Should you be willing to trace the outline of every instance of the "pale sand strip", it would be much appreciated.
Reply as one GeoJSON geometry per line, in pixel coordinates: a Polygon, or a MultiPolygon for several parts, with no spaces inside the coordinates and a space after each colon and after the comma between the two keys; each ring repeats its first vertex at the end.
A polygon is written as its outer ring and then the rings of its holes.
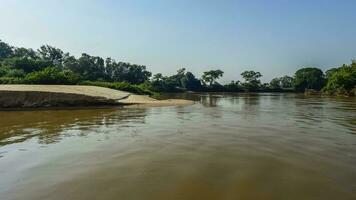
{"type": "Polygon", "coordinates": [[[185,105],[189,105],[194,104],[194,101],[187,100],[181,99],[176,99],[158,100],[154,99],[148,96],[142,95],[137,95],[131,94],[129,97],[121,100],[119,100],[119,103],[128,105],[132,105],[157,106],[166,106],[185,105]]]}
{"type": "Polygon", "coordinates": [[[92,86],[64,85],[0,85],[0,107],[43,107],[41,106],[48,107],[62,105],[81,106],[101,104],[100,105],[107,103],[108,104],[134,105],[157,106],[191,105],[195,103],[192,101],[180,99],[157,100],[144,95],[137,95],[122,91],[102,87],[92,86]]]}
{"type": "Polygon", "coordinates": [[[101,87],[93,86],[71,85],[9,85],[5,84],[7,85],[0,85],[0,91],[22,91],[45,92],[53,92],[57,93],[76,94],[88,96],[93,97],[100,97],[114,100],[118,100],[126,98],[130,95],[130,93],[122,91],[101,87]]]}

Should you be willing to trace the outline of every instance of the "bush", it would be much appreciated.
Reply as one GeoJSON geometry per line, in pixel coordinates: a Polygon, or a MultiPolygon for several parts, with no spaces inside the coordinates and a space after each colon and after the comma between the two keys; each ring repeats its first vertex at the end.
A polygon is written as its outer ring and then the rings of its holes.
{"type": "Polygon", "coordinates": [[[3,61],[3,65],[7,66],[11,66],[13,68],[20,69],[24,71],[26,73],[42,70],[47,67],[52,65],[52,63],[51,62],[39,59],[35,59],[18,57],[11,57],[13,58],[8,58],[3,61]]]}
{"type": "Polygon", "coordinates": [[[26,73],[21,69],[17,69],[11,68],[7,70],[5,75],[3,76],[8,77],[16,77],[21,78],[25,77],[26,73]]]}
{"type": "Polygon", "coordinates": [[[44,69],[43,70],[30,73],[26,75],[25,79],[25,83],[32,84],[68,84],[66,85],[77,84],[79,81],[79,76],[71,71],[69,70],[59,70],[58,68],[52,67],[48,67],[44,69]]]}
{"type": "Polygon", "coordinates": [[[14,77],[0,77],[0,84],[20,84],[24,83],[24,80],[22,78],[14,77]]]}
{"type": "Polygon", "coordinates": [[[85,82],[81,82],[80,85],[84,85],[97,86],[109,88],[117,90],[120,90],[130,92],[137,94],[140,94],[153,95],[153,92],[149,91],[150,90],[145,89],[143,85],[135,85],[125,82],[109,82],[91,81],[83,81],[85,82]]]}
{"type": "Polygon", "coordinates": [[[356,86],[356,63],[354,63],[350,65],[344,65],[341,67],[333,70],[329,75],[326,86],[323,89],[324,92],[332,94],[347,94],[351,92],[356,86]]]}
{"type": "Polygon", "coordinates": [[[6,66],[1,66],[0,64],[0,77],[24,77],[26,75],[25,71],[21,69],[17,69],[12,67],[6,66]]]}

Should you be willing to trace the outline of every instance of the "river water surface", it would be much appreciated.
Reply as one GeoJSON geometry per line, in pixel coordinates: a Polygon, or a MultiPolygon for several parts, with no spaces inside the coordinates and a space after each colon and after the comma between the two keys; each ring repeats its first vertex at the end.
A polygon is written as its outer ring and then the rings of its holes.
{"type": "Polygon", "coordinates": [[[143,107],[68,110],[8,111],[0,111],[0,200],[20,199],[33,200],[49,199],[54,200],[72,199],[79,200],[101,199],[148,200],[202,199],[243,200],[295,200],[356,199],[356,98],[331,98],[309,97],[293,94],[260,94],[240,95],[236,94],[212,95],[184,94],[179,97],[197,100],[196,104],[189,106],[147,108],[143,107]]]}

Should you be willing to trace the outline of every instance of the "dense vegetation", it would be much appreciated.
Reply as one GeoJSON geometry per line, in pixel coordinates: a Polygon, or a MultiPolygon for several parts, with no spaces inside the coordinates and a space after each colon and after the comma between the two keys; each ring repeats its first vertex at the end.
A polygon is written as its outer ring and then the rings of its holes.
{"type": "Polygon", "coordinates": [[[244,81],[232,81],[228,84],[222,85],[217,81],[223,76],[224,72],[218,69],[204,72],[200,79],[184,68],[179,69],[176,74],[169,76],[164,76],[160,73],[156,74],[152,76],[151,72],[147,71],[146,66],[133,64],[122,62],[118,62],[111,58],[103,58],[96,56],[92,56],[84,53],[78,58],[75,57],[57,48],[47,45],[42,46],[37,50],[13,47],[6,43],[0,40],[0,84],[76,84],[93,85],[128,91],[140,94],[152,94],[152,92],[179,92],[183,91],[226,92],[278,92],[293,91],[302,92],[308,89],[325,92],[331,94],[339,94],[354,95],[356,83],[356,62],[354,61],[349,65],[342,65],[341,67],[331,69],[325,72],[317,68],[308,67],[297,70],[293,78],[287,75],[273,79],[268,83],[262,83],[260,79],[262,76],[261,72],[249,71],[242,72],[241,75],[244,81]]]}

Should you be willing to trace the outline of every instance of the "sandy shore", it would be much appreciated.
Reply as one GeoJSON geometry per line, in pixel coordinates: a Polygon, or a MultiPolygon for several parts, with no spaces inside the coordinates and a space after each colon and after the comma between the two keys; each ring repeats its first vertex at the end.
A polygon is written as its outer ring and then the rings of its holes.
{"type": "Polygon", "coordinates": [[[130,94],[130,93],[122,91],[101,87],[93,86],[71,85],[10,85],[6,84],[4,85],[0,85],[0,91],[14,91],[23,92],[27,91],[36,92],[51,92],[56,93],[75,94],[88,96],[93,97],[98,97],[110,99],[118,99],[116,100],[127,98],[130,94]]]}
{"type": "Polygon", "coordinates": [[[137,95],[122,91],[102,87],[92,86],[64,85],[0,85],[0,108],[26,108],[49,107],[68,107],[66,106],[75,107],[95,106],[110,105],[134,105],[157,106],[189,105],[194,103],[193,101],[178,99],[158,100],[142,95],[137,95]]]}
{"type": "Polygon", "coordinates": [[[189,105],[194,104],[194,102],[189,100],[179,99],[173,99],[161,100],[157,100],[147,96],[143,95],[137,95],[131,94],[126,98],[118,101],[122,104],[126,105],[130,105],[157,106],[165,106],[184,105],[189,105]]]}

